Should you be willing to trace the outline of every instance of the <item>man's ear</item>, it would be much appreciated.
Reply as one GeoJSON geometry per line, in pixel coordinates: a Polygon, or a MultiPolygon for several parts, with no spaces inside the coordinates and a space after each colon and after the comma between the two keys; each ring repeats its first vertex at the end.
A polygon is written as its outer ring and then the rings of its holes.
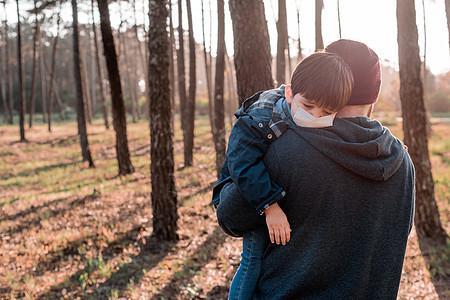
{"type": "Polygon", "coordinates": [[[291,85],[286,85],[285,88],[285,97],[289,105],[290,104],[292,103],[292,90],[291,85]]]}

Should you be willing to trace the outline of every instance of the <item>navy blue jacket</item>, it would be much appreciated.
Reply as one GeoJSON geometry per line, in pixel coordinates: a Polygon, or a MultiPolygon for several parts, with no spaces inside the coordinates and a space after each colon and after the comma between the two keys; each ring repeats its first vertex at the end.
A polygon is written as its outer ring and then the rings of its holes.
{"type": "MultiPolygon", "coordinates": [[[[266,247],[259,280],[253,299],[396,299],[408,236],[413,224],[415,191],[414,186],[414,169],[411,159],[400,141],[378,122],[364,117],[336,119],[332,127],[322,129],[291,127],[268,147],[264,161],[271,176],[288,194],[278,202],[286,214],[292,230],[290,242],[285,245],[270,244],[266,247]]],[[[218,221],[231,230],[247,231],[252,228],[245,201],[235,201],[237,205],[234,211],[221,212],[219,207],[217,211],[218,221]],[[226,219],[226,213],[232,216],[226,219]]],[[[226,204],[225,197],[230,196],[222,192],[222,199],[226,204]]],[[[234,199],[239,196],[231,195],[234,199]]]]}
{"type": "Polygon", "coordinates": [[[288,126],[283,119],[281,112],[277,110],[276,102],[285,100],[285,86],[283,85],[279,88],[257,93],[245,101],[242,106],[234,115],[238,118],[235,123],[229,137],[228,145],[225,162],[221,170],[218,184],[214,187],[212,200],[213,204],[217,207],[220,201],[220,193],[224,185],[229,182],[234,182],[239,190],[254,209],[261,215],[265,209],[285,196],[285,192],[278,184],[271,180],[263,162],[263,158],[269,144],[282,135],[288,126]]]}

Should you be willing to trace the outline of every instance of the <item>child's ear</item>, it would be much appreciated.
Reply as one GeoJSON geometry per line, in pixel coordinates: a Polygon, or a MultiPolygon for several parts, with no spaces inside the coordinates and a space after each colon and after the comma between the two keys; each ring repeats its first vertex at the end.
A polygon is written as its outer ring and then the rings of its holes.
{"type": "Polygon", "coordinates": [[[292,89],[290,85],[286,85],[285,88],[285,97],[289,105],[290,103],[291,105],[292,99],[292,89]]]}

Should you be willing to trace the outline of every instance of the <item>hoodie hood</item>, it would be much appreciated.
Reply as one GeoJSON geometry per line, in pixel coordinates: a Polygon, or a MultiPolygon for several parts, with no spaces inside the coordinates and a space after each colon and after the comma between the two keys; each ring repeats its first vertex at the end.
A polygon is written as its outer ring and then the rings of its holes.
{"type": "Polygon", "coordinates": [[[370,119],[366,117],[358,117],[356,118],[335,118],[333,127],[318,129],[301,127],[297,127],[293,130],[319,151],[343,167],[354,173],[369,179],[377,181],[386,181],[396,172],[402,163],[406,151],[401,141],[392,135],[388,128],[382,126],[378,121],[370,119]]]}

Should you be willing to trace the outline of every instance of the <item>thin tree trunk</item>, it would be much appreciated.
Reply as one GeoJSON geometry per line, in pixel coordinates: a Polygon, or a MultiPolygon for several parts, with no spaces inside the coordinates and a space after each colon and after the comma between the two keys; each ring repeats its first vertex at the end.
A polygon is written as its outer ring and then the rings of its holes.
{"type": "Polygon", "coordinates": [[[427,57],[427,42],[426,21],[426,15],[425,2],[426,1],[422,0],[423,15],[423,19],[424,41],[424,45],[423,66],[423,87],[424,87],[423,91],[424,103],[427,113],[426,123],[427,133],[428,138],[431,138],[432,133],[431,120],[431,113],[429,112],[427,102],[428,104],[428,94],[427,87],[428,75],[426,59],[427,57]]]}
{"type": "Polygon", "coordinates": [[[56,75],[56,56],[59,39],[60,14],[61,13],[58,13],[57,22],[57,32],[54,40],[52,58],[52,66],[50,80],[50,88],[48,102],[49,100],[48,113],[48,131],[51,132],[52,119],[53,107],[53,103],[55,95],[56,79],[55,81],[56,75]]]}
{"type": "MultiPolygon", "coordinates": [[[[4,53],[5,47],[0,47],[0,95],[4,109],[4,111],[3,112],[6,120],[10,125],[12,122],[12,116],[9,111],[6,93],[6,73],[4,67],[6,63],[6,59],[4,53]]],[[[7,33],[3,31],[2,34],[0,41],[7,38],[7,33]]],[[[2,45],[6,45],[4,44],[2,43],[2,45]]]]}
{"type": "Polygon", "coordinates": [[[29,104],[30,104],[29,115],[29,128],[32,128],[33,122],[33,117],[35,109],[35,103],[36,83],[37,61],[37,52],[39,32],[40,31],[39,26],[39,22],[37,8],[37,2],[38,1],[34,0],[35,19],[35,30],[33,36],[33,51],[32,74],[32,83],[29,104]]]}
{"type": "MultiPolygon", "coordinates": [[[[91,78],[89,86],[90,86],[90,91],[92,103],[92,118],[96,119],[95,118],[97,111],[97,92],[96,90],[97,86],[96,82],[98,79],[96,78],[95,63],[95,55],[94,53],[95,49],[92,44],[92,38],[90,32],[88,31],[89,50],[90,66],[90,76],[91,78]]],[[[94,29],[95,25],[96,24],[92,23],[92,29],[94,29]]],[[[91,16],[92,22],[94,22],[93,18],[91,16]]]]}
{"type": "MultiPolygon", "coordinates": [[[[130,58],[131,61],[130,64],[133,68],[135,71],[131,73],[132,77],[132,81],[133,97],[135,102],[135,106],[138,120],[142,120],[141,112],[141,108],[139,103],[138,82],[139,80],[137,71],[138,67],[138,63],[136,58],[137,52],[136,54],[136,49],[134,49],[134,53],[130,58]]],[[[139,42],[135,45],[139,46],[139,42]]]]}
{"type": "Polygon", "coordinates": [[[216,63],[215,88],[215,128],[214,141],[216,153],[216,166],[217,176],[219,177],[221,169],[225,160],[225,153],[226,149],[225,140],[224,105],[224,71],[225,63],[224,58],[225,38],[224,5],[223,0],[217,0],[218,10],[218,39],[216,63]]]}
{"type": "Polygon", "coordinates": [[[225,54],[226,62],[228,66],[228,72],[227,72],[229,77],[228,77],[230,85],[231,93],[232,96],[230,96],[232,100],[233,105],[231,105],[231,113],[230,124],[232,125],[235,108],[237,109],[238,102],[236,90],[235,91],[236,85],[234,81],[235,76],[233,73],[233,65],[229,56],[227,51],[226,44],[225,46],[225,54]]]}
{"type": "Polygon", "coordinates": [[[201,1],[202,9],[202,23],[203,45],[204,62],[205,66],[205,73],[207,85],[208,105],[208,111],[211,130],[214,134],[215,131],[214,128],[214,114],[212,108],[213,107],[212,102],[212,90],[210,72],[210,65],[211,61],[208,62],[208,56],[206,48],[206,41],[204,15],[204,11],[203,0],[201,1]]]}
{"type": "Polygon", "coordinates": [[[45,45],[42,43],[40,43],[39,52],[39,64],[40,82],[41,102],[42,111],[43,119],[43,123],[47,123],[47,110],[46,91],[46,87],[44,78],[45,76],[44,56],[43,53],[45,45]]]}
{"type": "MultiPolygon", "coordinates": [[[[10,124],[13,124],[14,113],[13,106],[13,99],[14,95],[13,86],[13,81],[11,69],[11,52],[9,38],[8,34],[9,32],[9,27],[7,22],[7,18],[5,18],[4,21],[5,40],[6,60],[5,66],[6,68],[6,73],[8,88],[8,105],[9,113],[11,117],[10,122],[10,124]]],[[[4,9],[4,11],[8,11],[6,9],[6,1],[3,1],[4,9]]]]}
{"type": "Polygon", "coordinates": [[[128,53],[127,48],[128,48],[125,44],[125,42],[128,46],[127,36],[127,32],[126,31],[122,37],[122,47],[124,58],[123,60],[125,69],[126,80],[128,88],[129,98],[130,98],[131,110],[132,119],[133,123],[137,123],[136,105],[136,101],[134,97],[134,93],[133,91],[134,89],[132,81],[132,78],[130,70],[130,62],[128,53]]]}
{"type": "MultiPolygon", "coordinates": [[[[55,80],[54,82],[54,92],[55,98],[54,96],[53,100],[56,99],[56,102],[58,106],[60,119],[64,121],[63,106],[62,101],[60,95],[59,89],[57,84],[55,80]]],[[[44,69],[44,78],[47,78],[51,83],[51,71],[47,63],[47,60],[46,55],[44,50],[42,50],[43,63],[44,69]]],[[[45,110],[47,114],[47,107],[45,107],[45,110]]],[[[47,101],[44,102],[47,103],[47,101]]]]}
{"type": "Polygon", "coordinates": [[[124,45],[127,43],[126,38],[126,32],[123,34],[120,33],[120,28],[119,30],[119,41],[120,55],[124,55],[122,60],[118,59],[120,60],[118,61],[122,61],[123,68],[125,69],[125,80],[127,84],[128,88],[128,94],[130,101],[131,106],[131,110],[132,122],[135,123],[137,122],[136,115],[135,102],[133,98],[131,79],[131,77],[129,69],[129,63],[127,49],[128,47],[124,45]]]}
{"type": "MultiPolygon", "coordinates": [[[[147,46],[145,48],[144,46],[145,52],[145,62],[144,67],[145,65],[146,83],[146,91],[145,89],[146,95],[146,104],[145,109],[146,119],[150,121],[150,115],[149,111],[150,103],[150,94],[149,83],[148,78],[149,78],[148,74],[149,58],[149,50],[147,46]]],[[[148,16],[145,12],[145,0],[143,0],[142,3],[143,22],[144,40],[144,45],[148,45],[148,35],[146,25],[146,20],[148,16]]]]}
{"type": "Polygon", "coordinates": [[[297,3],[297,15],[298,33],[298,62],[299,62],[303,59],[301,43],[300,26],[300,10],[298,2],[297,3]]]}
{"type": "Polygon", "coordinates": [[[231,129],[233,125],[234,109],[234,104],[236,100],[235,97],[235,93],[233,85],[232,76],[230,68],[226,68],[227,83],[228,93],[228,106],[226,110],[227,111],[228,123],[231,129]]]}
{"type": "MultiPolygon", "coordinates": [[[[88,77],[88,74],[87,69],[88,69],[86,60],[90,56],[89,53],[89,49],[88,47],[81,47],[80,50],[80,54],[82,57],[86,57],[87,58],[80,61],[83,63],[82,72],[83,72],[82,77],[84,81],[84,89],[85,97],[86,101],[84,102],[85,106],[86,114],[88,118],[88,124],[92,124],[93,115],[92,110],[92,101],[90,91],[90,81],[88,77]],[[84,48],[88,48],[85,54],[84,48]]],[[[82,39],[80,39],[81,44],[82,43],[82,39]]]]}
{"type": "Polygon", "coordinates": [[[19,92],[18,90],[19,98],[19,114],[20,136],[20,142],[26,141],[25,134],[25,122],[26,100],[25,91],[24,64],[22,54],[22,38],[21,25],[19,9],[19,0],[16,0],[17,15],[18,19],[17,28],[18,35],[17,36],[17,48],[19,76],[19,92]]]}
{"type": "MultiPolygon", "coordinates": [[[[170,60],[169,73],[169,77],[171,89],[171,98],[172,108],[176,107],[175,106],[175,73],[175,65],[174,67],[175,55],[176,51],[174,51],[175,45],[174,31],[172,15],[172,4],[170,0],[169,1],[169,17],[170,39],[169,54],[170,60]]],[[[174,122],[175,118],[173,116],[172,121],[174,122]]],[[[173,108],[171,112],[174,112],[173,108]]]]}
{"type": "Polygon", "coordinates": [[[292,72],[292,63],[290,51],[289,39],[289,35],[287,41],[286,39],[287,44],[286,46],[287,50],[287,54],[288,64],[287,76],[286,77],[288,82],[290,80],[290,76],[292,72]]]}
{"type": "Polygon", "coordinates": [[[77,1],[75,0],[70,1],[72,5],[73,21],[73,33],[74,41],[73,39],[74,55],[74,75],[76,84],[77,102],[77,113],[78,129],[79,133],[82,152],[83,161],[88,161],[90,169],[95,167],[92,157],[89,145],[87,133],[85,114],[84,106],[83,102],[84,102],[83,84],[82,71],[83,65],[81,60],[80,51],[78,21],[78,14],[77,1]]]}
{"type": "Polygon", "coordinates": [[[185,117],[186,95],[186,84],[185,73],[184,50],[184,32],[182,24],[182,0],[179,0],[178,3],[178,50],[177,54],[178,72],[178,84],[180,104],[180,112],[181,126],[183,133],[183,137],[185,134],[185,117]]]}
{"type": "Polygon", "coordinates": [[[137,122],[131,86],[131,79],[129,69],[129,63],[127,51],[128,46],[125,46],[127,36],[127,30],[125,30],[124,34],[121,33],[121,29],[124,23],[122,12],[122,8],[119,1],[120,8],[119,6],[120,23],[119,28],[117,32],[117,35],[119,43],[119,52],[117,55],[119,70],[120,71],[122,65],[122,70],[124,70],[125,77],[122,81],[123,92],[125,97],[124,102],[125,100],[125,108],[127,108],[126,102],[127,104],[125,93],[128,92],[128,96],[130,101],[131,109],[132,122],[135,123],[137,122]],[[120,59],[122,55],[123,59],[120,59]]]}
{"type": "Polygon", "coordinates": [[[342,39],[341,26],[340,10],[340,5],[339,0],[337,0],[337,10],[338,18],[339,34],[339,38],[342,39]]]}
{"type": "Polygon", "coordinates": [[[416,15],[414,2],[409,0],[397,0],[398,51],[399,55],[400,85],[400,95],[402,107],[404,139],[409,148],[409,153],[414,163],[416,175],[416,207],[415,224],[417,233],[419,237],[429,237],[437,240],[444,241],[446,235],[441,223],[438,210],[435,199],[434,188],[434,183],[431,171],[431,165],[429,157],[428,143],[428,139],[426,131],[426,122],[427,114],[423,96],[423,89],[420,74],[421,64],[419,55],[418,36],[418,32],[416,24],[416,15]]]}
{"type": "Polygon", "coordinates": [[[105,90],[103,80],[104,79],[103,72],[100,61],[100,56],[99,52],[97,32],[95,24],[94,4],[94,0],[91,0],[92,19],[94,36],[95,56],[96,65],[99,90],[100,92],[100,99],[102,107],[102,112],[105,125],[106,129],[109,129],[108,110],[106,100],[105,90]]]}
{"type": "Polygon", "coordinates": [[[322,18],[323,0],[315,0],[315,32],[316,50],[323,49],[324,49],[322,34],[322,18]]]}
{"type": "Polygon", "coordinates": [[[239,102],[239,106],[247,98],[259,91],[273,88],[274,85],[271,73],[271,58],[269,37],[267,23],[264,12],[264,4],[262,0],[250,0],[246,1],[234,0],[230,0],[229,5],[233,26],[235,57],[235,64],[239,102]]]}
{"type": "Polygon", "coordinates": [[[178,217],[177,210],[177,194],[175,186],[174,169],[173,138],[174,137],[172,123],[173,113],[170,99],[169,66],[169,41],[166,22],[168,16],[167,1],[149,1],[150,15],[150,19],[149,42],[148,47],[152,57],[149,64],[149,77],[151,97],[149,110],[151,114],[150,130],[151,142],[151,192],[153,215],[153,234],[157,239],[164,240],[177,240],[177,221],[178,217]]]}
{"type": "Polygon", "coordinates": [[[195,113],[196,82],[196,59],[195,42],[193,32],[193,26],[191,6],[191,0],[186,0],[187,6],[188,19],[189,33],[189,54],[190,58],[189,69],[189,91],[188,100],[186,104],[186,133],[184,137],[185,140],[184,145],[184,166],[192,166],[193,164],[194,131],[195,113]]]}
{"type": "Polygon", "coordinates": [[[102,38],[103,42],[105,56],[107,64],[108,73],[111,90],[111,97],[113,117],[113,124],[116,134],[116,149],[119,168],[119,175],[130,174],[135,171],[130,159],[130,154],[128,146],[126,120],[126,114],[123,96],[120,76],[116,51],[110,23],[110,18],[107,0],[98,0],[98,4],[100,13],[102,38]]]}
{"type": "Polygon", "coordinates": [[[286,64],[285,59],[286,53],[285,55],[285,50],[288,42],[287,31],[286,0],[278,0],[278,19],[277,24],[278,40],[277,49],[276,70],[276,74],[277,86],[285,82],[286,64]]]}
{"type": "MultiPolygon", "coordinates": [[[[136,0],[133,0],[132,4],[133,8],[134,24],[134,31],[138,53],[142,64],[144,77],[145,77],[146,87],[148,87],[148,69],[146,63],[145,65],[145,61],[141,48],[141,43],[139,40],[137,27],[138,29],[137,21],[136,4],[136,0]]],[[[134,76],[134,89],[136,104],[137,111],[137,115],[139,120],[142,118],[141,115],[141,107],[139,102],[140,96],[137,90],[138,88],[137,72],[138,68],[138,64],[136,56],[132,57],[134,68],[135,68],[135,72],[133,72],[134,76]]],[[[148,95],[148,93],[145,94],[148,95]]]]}
{"type": "Polygon", "coordinates": [[[449,53],[450,51],[450,0],[445,0],[445,8],[446,12],[447,24],[449,39],[449,53]]]}
{"type": "Polygon", "coordinates": [[[236,90],[235,89],[236,85],[233,80],[234,76],[233,71],[233,66],[231,63],[229,55],[228,57],[228,53],[226,45],[225,44],[225,54],[226,62],[228,65],[228,67],[224,69],[228,70],[227,71],[228,85],[229,92],[230,94],[228,98],[229,105],[228,110],[228,121],[230,125],[230,130],[233,126],[234,120],[234,112],[236,111],[238,103],[236,90]]]}

